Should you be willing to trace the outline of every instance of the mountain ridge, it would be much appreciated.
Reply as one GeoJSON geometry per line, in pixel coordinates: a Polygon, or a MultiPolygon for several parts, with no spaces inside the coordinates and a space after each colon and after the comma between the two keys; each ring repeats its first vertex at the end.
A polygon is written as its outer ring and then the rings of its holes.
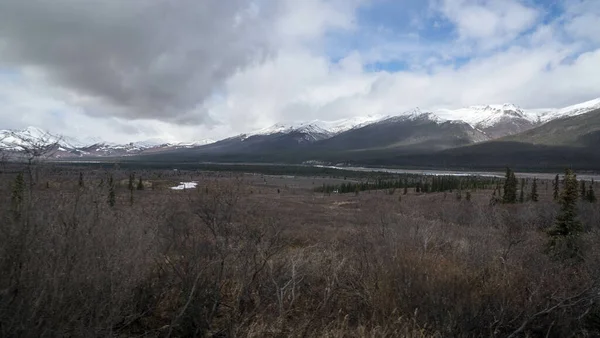
{"type": "MultiPolygon", "coordinates": [[[[377,148],[412,146],[428,144],[433,148],[439,149],[499,139],[522,133],[549,122],[566,117],[579,115],[600,108],[600,98],[559,109],[535,109],[525,110],[514,104],[508,103],[497,105],[479,105],[456,109],[421,110],[417,108],[394,115],[369,115],[331,121],[314,120],[307,122],[283,123],[216,141],[206,140],[191,142],[169,143],[158,139],[120,144],[96,139],[83,141],[67,137],[60,137],[35,127],[29,127],[23,130],[0,130],[0,149],[11,151],[19,151],[23,144],[35,142],[57,143],[60,157],[78,157],[129,156],[150,153],[175,151],[183,149],[197,149],[199,153],[212,153],[223,151],[233,153],[242,151],[267,152],[275,149],[279,152],[286,150],[284,145],[293,150],[298,147],[303,148],[313,144],[333,144],[329,139],[340,139],[341,134],[353,132],[357,135],[374,135],[362,137],[379,137],[381,141],[377,148]],[[407,134],[412,133],[411,137],[390,136],[386,139],[392,143],[386,144],[383,140],[387,138],[374,131],[365,134],[361,129],[370,126],[380,126],[388,133],[401,132],[407,134]],[[411,123],[424,130],[422,135],[413,133],[410,128],[411,123]],[[431,123],[427,129],[421,124],[413,124],[418,121],[431,123]],[[436,134],[445,133],[445,138],[436,136],[436,134]],[[385,124],[392,125],[384,128],[385,124]]],[[[354,143],[360,142],[360,136],[353,136],[354,143]]],[[[353,137],[344,136],[347,140],[353,137]]],[[[368,144],[370,140],[362,140],[368,144]]]]}

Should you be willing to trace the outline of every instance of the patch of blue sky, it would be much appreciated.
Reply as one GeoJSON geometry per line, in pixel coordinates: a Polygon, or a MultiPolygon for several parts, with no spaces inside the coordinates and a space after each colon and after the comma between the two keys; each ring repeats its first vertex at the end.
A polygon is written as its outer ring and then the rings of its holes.
{"type": "Polygon", "coordinates": [[[394,0],[377,0],[358,9],[356,20],[358,29],[351,31],[338,31],[328,32],[326,50],[331,62],[336,63],[354,51],[367,56],[365,71],[382,71],[395,72],[409,69],[414,62],[415,58],[427,59],[437,53],[433,47],[451,41],[456,37],[455,27],[448,21],[433,11],[427,1],[417,0],[398,1],[394,0]]]}
{"type": "MultiPolygon", "coordinates": [[[[355,51],[366,57],[364,67],[365,71],[377,72],[382,71],[394,72],[412,69],[416,66],[427,68],[431,60],[437,60],[435,65],[451,66],[455,68],[463,67],[475,58],[488,56],[515,46],[528,44],[529,38],[542,25],[559,25],[567,7],[574,0],[520,0],[526,5],[536,9],[541,13],[536,23],[513,40],[490,49],[478,50],[471,45],[456,45],[458,34],[456,26],[433,7],[436,2],[423,0],[374,0],[359,8],[356,14],[357,30],[342,30],[329,32],[327,36],[326,51],[332,63],[337,63],[355,51]]],[[[579,53],[591,50],[597,47],[582,43],[579,53]]],[[[555,37],[567,42],[573,42],[567,36],[555,37]]],[[[562,34],[560,28],[555,34],[562,34]]]]}
{"type": "Polygon", "coordinates": [[[0,67],[0,81],[13,82],[21,80],[22,76],[21,72],[18,70],[10,68],[4,68],[0,67]]]}
{"type": "Polygon", "coordinates": [[[363,70],[370,72],[379,72],[383,71],[392,73],[402,71],[410,68],[410,62],[406,61],[398,60],[394,60],[392,61],[388,61],[368,63],[363,66],[363,70]]]}

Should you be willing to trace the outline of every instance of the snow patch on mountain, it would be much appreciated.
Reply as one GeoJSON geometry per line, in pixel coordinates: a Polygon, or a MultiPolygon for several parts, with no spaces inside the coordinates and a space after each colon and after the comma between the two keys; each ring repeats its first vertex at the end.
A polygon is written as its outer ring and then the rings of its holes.
{"type": "Polygon", "coordinates": [[[342,119],[333,121],[313,121],[312,123],[320,126],[324,129],[329,131],[334,134],[338,134],[349,130],[358,128],[389,118],[389,116],[385,115],[367,115],[365,116],[360,116],[346,119],[342,119]]]}
{"type": "Polygon", "coordinates": [[[356,128],[370,124],[389,117],[384,115],[368,115],[331,121],[313,120],[309,122],[294,122],[286,124],[282,123],[275,124],[269,127],[254,131],[244,135],[247,137],[258,135],[270,135],[279,133],[302,132],[309,134],[317,134],[333,136],[340,133],[356,128]]]}
{"type": "Polygon", "coordinates": [[[79,146],[76,140],[51,134],[36,127],[29,127],[23,130],[0,130],[0,148],[12,151],[23,151],[29,148],[36,147],[42,147],[56,144],[60,150],[66,151],[75,149],[79,146]]]}
{"type": "Polygon", "coordinates": [[[507,104],[474,106],[452,110],[448,109],[441,109],[434,111],[438,115],[449,120],[462,121],[469,124],[473,127],[479,129],[483,129],[491,127],[501,122],[518,119],[527,121],[534,123],[538,120],[537,116],[530,114],[514,104],[506,103],[507,104]]]}
{"type": "Polygon", "coordinates": [[[63,157],[68,154],[71,156],[85,156],[90,155],[95,156],[136,154],[147,150],[177,148],[187,148],[200,146],[216,142],[209,139],[191,142],[170,143],[160,139],[152,139],[124,144],[110,142],[106,142],[98,138],[86,138],[82,141],[71,137],[55,135],[36,127],[27,127],[26,129],[20,130],[0,130],[0,149],[17,152],[23,151],[33,147],[48,146],[56,144],[59,153],[54,156],[63,157]]]}
{"type": "MultiPolygon", "coordinates": [[[[479,132],[485,133],[487,137],[494,138],[517,133],[556,119],[583,114],[600,108],[600,98],[559,109],[523,109],[513,104],[480,105],[457,109],[439,109],[425,112],[417,108],[393,116],[387,115],[369,115],[331,121],[314,120],[307,122],[281,123],[246,134],[239,135],[230,139],[244,140],[252,136],[280,134],[290,134],[300,142],[313,142],[332,137],[343,132],[375,123],[401,121],[432,121],[439,124],[446,123],[467,123],[479,132]]],[[[211,144],[215,140],[204,140],[176,143],[155,139],[121,144],[106,142],[97,138],[83,138],[79,140],[75,138],[57,136],[35,127],[29,127],[23,130],[0,130],[0,149],[12,151],[22,151],[25,147],[56,144],[63,155],[75,156],[82,155],[102,156],[107,155],[131,155],[147,151],[159,151],[172,148],[191,148],[211,144]]]]}
{"type": "Polygon", "coordinates": [[[540,123],[545,123],[557,119],[567,117],[580,115],[589,112],[593,110],[600,109],[600,98],[595,99],[560,109],[545,109],[547,110],[540,109],[536,110],[537,117],[540,123]]]}

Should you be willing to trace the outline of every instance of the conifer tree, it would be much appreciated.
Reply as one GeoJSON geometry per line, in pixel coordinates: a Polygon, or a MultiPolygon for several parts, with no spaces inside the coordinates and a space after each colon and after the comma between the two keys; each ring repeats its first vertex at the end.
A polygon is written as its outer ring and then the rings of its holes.
{"type": "Polygon", "coordinates": [[[145,187],[144,186],[143,182],[142,177],[140,177],[137,185],[137,190],[144,190],[145,187]]]}
{"type": "Polygon", "coordinates": [[[108,199],[107,203],[108,201],[109,206],[114,207],[116,204],[116,196],[115,191],[114,182],[112,174],[111,174],[108,179],[109,192],[108,199]]]}
{"type": "Polygon", "coordinates": [[[21,218],[23,206],[25,190],[25,183],[24,176],[22,172],[20,172],[15,179],[12,189],[11,201],[11,205],[13,214],[13,217],[17,220],[21,218]]]}
{"type": "Polygon", "coordinates": [[[403,194],[406,195],[407,195],[408,191],[408,181],[406,178],[404,181],[404,189],[403,194]]]}
{"type": "Polygon", "coordinates": [[[538,202],[539,198],[539,195],[537,191],[537,178],[534,178],[533,180],[531,192],[531,196],[530,197],[532,202],[538,202]]]}
{"type": "Polygon", "coordinates": [[[524,195],[525,183],[525,179],[521,179],[521,184],[519,200],[520,203],[524,203],[524,195]]]}
{"type": "Polygon", "coordinates": [[[466,202],[467,201],[471,201],[472,195],[471,197],[471,192],[469,191],[467,191],[465,195],[466,202]]]}
{"type": "Polygon", "coordinates": [[[559,197],[559,175],[557,174],[553,183],[553,199],[556,201],[558,201],[559,197]]]}
{"type": "Polygon", "coordinates": [[[591,185],[590,185],[586,194],[586,200],[591,203],[595,203],[597,200],[596,195],[595,197],[595,192],[593,188],[593,181],[591,185]]]}
{"type": "Polygon", "coordinates": [[[128,188],[130,191],[134,190],[135,173],[130,173],[129,177],[128,188]]]}
{"type": "Polygon", "coordinates": [[[493,192],[492,196],[489,203],[492,207],[502,201],[501,200],[499,196],[498,190],[496,187],[493,192]]]}
{"type": "Polygon", "coordinates": [[[135,175],[134,173],[130,173],[128,182],[129,198],[130,205],[133,206],[134,204],[134,187],[135,175]]]}
{"type": "Polygon", "coordinates": [[[83,172],[80,172],[79,174],[79,178],[78,185],[80,188],[84,188],[84,183],[83,172]]]}
{"type": "Polygon", "coordinates": [[[581,199],[584,200],[585,200],[587,196],[587,192],[586,185],[584,180],[582,180],[580,184],[581,184],[581,199]]]}
{"type": "Polygon", "coordinates": [[[517,180],[515,175],[513,171],[509,168],[507,168],[504,186],[504,194],[502,199],[503,203],[516,203],[517,199],[516,193],[517,187],[517,180]]]}
{"type": "Polygon", "coordinates": [[[579,244],[579,236],[583,229],[581,222],[577,218],[578,184],[576,176],[571,169],[567,169],[565,174],[564,185],[564,189],[561,194],[560,199],[560,211],[556,219],[554,226],[548,230],[549,241],[548,243],[547,252],[555,258],[562,259],[569,259],[574,258],[578,260],[582,258],[582,254],[579,244]]]}

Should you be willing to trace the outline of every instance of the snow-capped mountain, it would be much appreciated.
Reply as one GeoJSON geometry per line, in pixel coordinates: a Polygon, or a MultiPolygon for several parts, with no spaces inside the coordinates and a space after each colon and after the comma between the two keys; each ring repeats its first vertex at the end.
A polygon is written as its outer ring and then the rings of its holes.
{"type": "Polygon", "coordinates": [[[599,98],[563,108],[527,109],[523,109],[513,104],[508,103],[500,105],[488,105],[474,106],[452,110],[448,109],[438,109],[433,112],[443,118],[450,120],[460,120],[470,124],[475,128],[484,129],[492,127],[510,120],[516,120],[522,122],[527,122],[534,125],[545,123],[556,119],[574,116],[586,113],[596,109],[600,109],[600,98],[599,98]]]}
{"type": "Polygon", "coordinates": [[[0,148],[12,151],[22,151],[28,148],[56,145],[62,150],[67,150],[76,149],[80,144],[79,142],[73,139],[54,135],[35,127],[29,127],[23,130],[0,130],[0,148]]]}
{"type": "Polygon", "coordinates": [[[247,134],[243,134],[246,138],[249,137],[259,135],[270,135],[280,133],[303,132],[316,136],[315,139],[321,139],[325,137],[329,137],[346,131],[351,129],[358,128],[387,118],[390,116],[380,115],[369,115],[331,121],[315,120],[308,122],[278,123],[266,128],[260,129],[247,134]]]}
{"type": "Polygon", "coordinates": [[[362,127],[372,123],[374,123],[390,117],[386,115],[365,115],[367,116],[362,116],[345,119],[336,120],[332,121],[326,121],[316,120],[310,123],[316,125],[334,134],[338,134],[349,130],[362,127]]]}
{"type": "MultiPolygon", "coordinates": [[[[281,123],[265,128],[219,141],[205,140],[193,142],[171,143],[158,139],[122,144],[106,142],[102,140],[86,138],[82,140],[54,135],[38,128],[30,127],[23,130],[0,130],[0,149],[17,152],[29,146],[56,145],[56,157],[83,156],[128,156],[146,153],[152,153],[184,148],[199,149],[203,152],[218,152],[230,149],[252,151],[268,149],[282,151],[298,146],[302,147],[335,138],[336,147],[341,147],[340,140],[351,139],[357,144],[364,141],[364,135],[380,136],[376,127],[360,133],[354,132],[372,126],[383,126],[390,136],[395,132],[412,133],[410,142],[433,139],[434,133],[442,133],[446,140],[451,140],[451,133],[456,133],[455,138],[475,143],[521,133],[550,121],[566,117],[580,115],[600,108],[600,98],[560,109],[523,109],[514,104],[482,105],[456,109],[441,109],[426,111],[418,108],[393,115],[370,115],[331,121],[315,120],[307,122],[281,123]],[[420,135],[410,130],[419,127],[432,135],[420,135]],[[337,137],[347,133],[354,133],[354,137],[337,137]]],[[[402,143],[407,143],[409,139],[402,139],[402,143]]],[[[438,138],[437,143],[446,141],[438,138]]]]}
{"type": "Polygon", "coordinates": [[[420,108],[416,108],[405,112],[399,115],[385,118],[374,123],[392,122],[391,121],[395,122],[402,121],[425,121],[434,122],[440,124],[449,121],[431,112],[423,112],[420,108]]]}
{"type": "Polygon", "coordinates": [[[532,110],[531,113],[536,116],[539,122],[544,123],[561,118],[575,116],[583,114],[589,112],[593,110],[600,109],[600,98],[595,99],[560,109],[540,109],[532,110]]]}
{"type": "Polygon", "coordinates": [[[202,146],[215,142],[211,140],[204,140],[192,142],[170,143],[157,139],[122,144],[107,142],[97,138],[87,138],[83,141],[74,138],[63,136],[58,136],[36,127],[27,127],[26,129],[20,130],[0,130],[0,150],[12,152],[22,152],[32,148],[46,147],[50,147],[49,152],[54,157],[106,156],[117,156],[136,155],[148,151],[162,151],[172,149],[186,148],[202,146]]]}
{"type": "Polygon", "coordinates": [[[538,124],[539,119],[536,115],[526,111],[515,105],[506,103],[508,104],[496,105],[474,106],[453,110],[437,110],[436,113],[448,119],[462,121],[483,132],[491,138],[497,138],[522,132],[532,128],[538,124]]]}
{"type": "Polygon", "coordinates": [[[247,134],[243,134],[243,138],[247,138],[253,136],[264,135],[262,136],[277,134],[288,134],[294,132],[301,132],[306,133],[310,135],[314,135],[316,139],[320,139],[322,134],[326,137],[330,136],[331,132],[321,127],[315,123],[299,123],[295,124],[276,124],[270,127],[258,130],[247,134]]]}

